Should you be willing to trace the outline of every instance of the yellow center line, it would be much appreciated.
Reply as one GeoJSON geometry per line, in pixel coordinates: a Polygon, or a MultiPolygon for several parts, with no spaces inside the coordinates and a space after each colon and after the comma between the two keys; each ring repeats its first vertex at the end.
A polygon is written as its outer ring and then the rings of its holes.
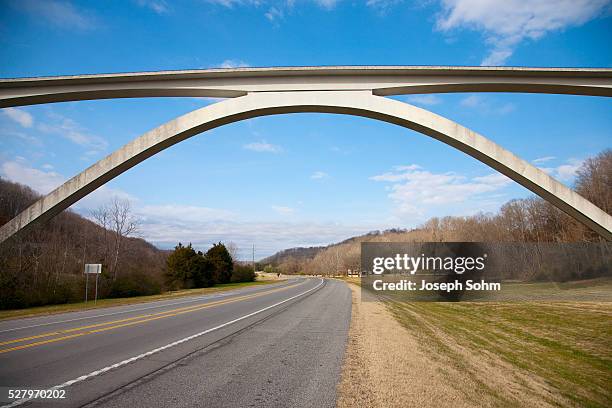
{"type": "Polygon", "coordinates": [[[179,308],[151,314],[146,314],[118,320],[95,324],[69,329],[45,333],[38,335],[11,340],[0,343],[0,346],[40,338],[69,333],[81,330],[121,323],[116,325],[60,337],[13,347],[0,350],[0,354],[12,351],[36,346],[73,338],[89,334],[97,333],[113,329],[137,324],[201,310],[207,308],[253,298],[291,288],[304,283],[306,281],[254,294],[241,296],[193,306],[179,308]]]}

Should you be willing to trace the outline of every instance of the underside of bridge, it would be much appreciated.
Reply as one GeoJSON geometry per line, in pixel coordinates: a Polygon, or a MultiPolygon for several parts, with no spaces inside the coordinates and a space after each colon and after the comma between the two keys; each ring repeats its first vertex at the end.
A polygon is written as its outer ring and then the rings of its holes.
{"type": "Polygon", "coordinates": [[[5,107],[75,100],[161,96],[199,96],[232,98],[194,111],[170,121],[142,135],[77,175],[38,201],[0,228],[0,242],[24,233],[37,223],[50,219],[88,194],[130,168],[164,149],[202,132],[227,124],[255,117],[288,113],[313,112],[355,115],[392,123],[424,134],[456,148],[493,168],[527,188],[595,231],[608,240],[612,240],[612,217],[549,175],[484,137],[450,120],[423,109],[384,97],[390,95],[441,92],[520,92],[574,94],[612,97],[612,69],[564,69],[437,67],[309,67],[186,71],[0,80],[0,107],[5,107]]]}

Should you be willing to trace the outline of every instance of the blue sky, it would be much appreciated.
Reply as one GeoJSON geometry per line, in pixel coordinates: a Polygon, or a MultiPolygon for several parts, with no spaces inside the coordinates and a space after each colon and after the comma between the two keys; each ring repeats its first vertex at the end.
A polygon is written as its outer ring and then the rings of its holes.
{"type": "MultiPolygon", "coordinates": [[[[489,2],[474,0],[413,1],[383,0],[352,2],[339,0],[299,1],[232,0],[68,2],[70,1],[0,1],[0,77],[12,77],[247,66],[354,65],[497,65],[520,66],[608,67],[612,64],[610,1],[595,0],[489,2]]],[[[181,241],[203,248],[218,240],[234,242],[246,258],[251,244],[255,242],[258,258],[287,247],[326,244],[375,229],[417,226],[431,216],[468,215],[480,211],[493,212],[510,199],[528,196],[529,192],[470,157],[428,137],[387,124],[354,117],[313,114],[298,114],[255,119],[226,126],[190,139],[138,165],[72,207],[84,215],[116,196],[129,200],[141,223],[141,235],[165,249],[181,241]]],[[[71,102],[0,110],[0,176],[32,186],[43,194],[152,127],[215,101],[195,98],[149,98],[141,99],[71,102]]],[[[605,98],[551,95],[497,94],[445,94],[397,98],[441,114],[484,135],[571,185],[575,170],[585,158],[611,147],[612,104],[605,98]]]]}

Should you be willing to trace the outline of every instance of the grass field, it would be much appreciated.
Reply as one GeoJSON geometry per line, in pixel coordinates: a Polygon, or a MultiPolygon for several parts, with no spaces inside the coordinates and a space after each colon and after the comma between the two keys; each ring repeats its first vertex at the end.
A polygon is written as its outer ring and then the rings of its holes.
{"type": "Polygon", "coordinates": [[[501,361],[503,375],[515,376],[512,382],[523,385],[520,392],[533,393],[534,402],[543,399],[552,406],[612,407],[612,302],[574,302],[552,303],[543,302],[465,303],[419,302],[409,303],[387,300],[386,304],[398,321],[417,337],[432,359],[441,360],[453,365],[455,370],[469,376],[478,386],[501,406],[516,406],[515,401],[497,388],[489,378],[475,374],[474,365],[489,365],[491,361],[501,361]],[[542,384],[549,392],[541,392],[536,383],[542,384]]]}
{"type": "MultiPolygon", "coordinates": [[[[457,376],[465,376],[472,387],[462,390],[471,403],[479,406],[479,398],[493,402],[493,406],[524,406],[525,401],[533,401],[534,406],[612,407],[612,301],[592,301],[612,297],[612,282],[609,278],[552,285],[547,283],[511,283],[504,294],[510,298],[549,299],[536,301],[458,302],[407,302],[400,292],[387,296],[378,296],[397,320],[407,329],[409,335],[417,338],[419,346],[437,366],[444,366],[449,383],[460,383],[457,376]]],[[[360,286],[359,279],[351,278],[346,280],[360,286]]]]}
{"type": "Polygon", "coordinates": [[[283,280],[260,280],[262,281],[222,284],[218,284],[213,287],[205,288],[183,290],[166,292],[158,295],[131,297],[127,298],[115,298],[99,299],[94,306],[94,301],[74,303],[44,306],[22,309],[0,310],[0,320],[28,317],[86,310],[103,308],[147,302],[160,300],[164,300],[188,296],[194,296],[230,290],[248,286],[264,285],[268,284],[281,282],[283,280]]]}

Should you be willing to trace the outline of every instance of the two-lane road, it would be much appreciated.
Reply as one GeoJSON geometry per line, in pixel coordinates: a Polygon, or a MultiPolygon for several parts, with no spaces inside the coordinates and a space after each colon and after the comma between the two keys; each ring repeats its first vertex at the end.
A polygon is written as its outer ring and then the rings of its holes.
{"type": "MultiPolygon", "coordinates": [[[[45,400],[44,405],[79,406],[90,404],[110,406],[333,406],[346,342],[351,310],[350,292],[344,283],[316,278],[290,279],[282,283],[201,296],[42,317],[0,322],[0,370],[1,404],[7,404],[7,388],[46,389],[59,386],[65,391],[66,399],[50,402],[45,400]]],[[[24,405],[40,405],[41,401],[24,401],[24,405]]]]}

